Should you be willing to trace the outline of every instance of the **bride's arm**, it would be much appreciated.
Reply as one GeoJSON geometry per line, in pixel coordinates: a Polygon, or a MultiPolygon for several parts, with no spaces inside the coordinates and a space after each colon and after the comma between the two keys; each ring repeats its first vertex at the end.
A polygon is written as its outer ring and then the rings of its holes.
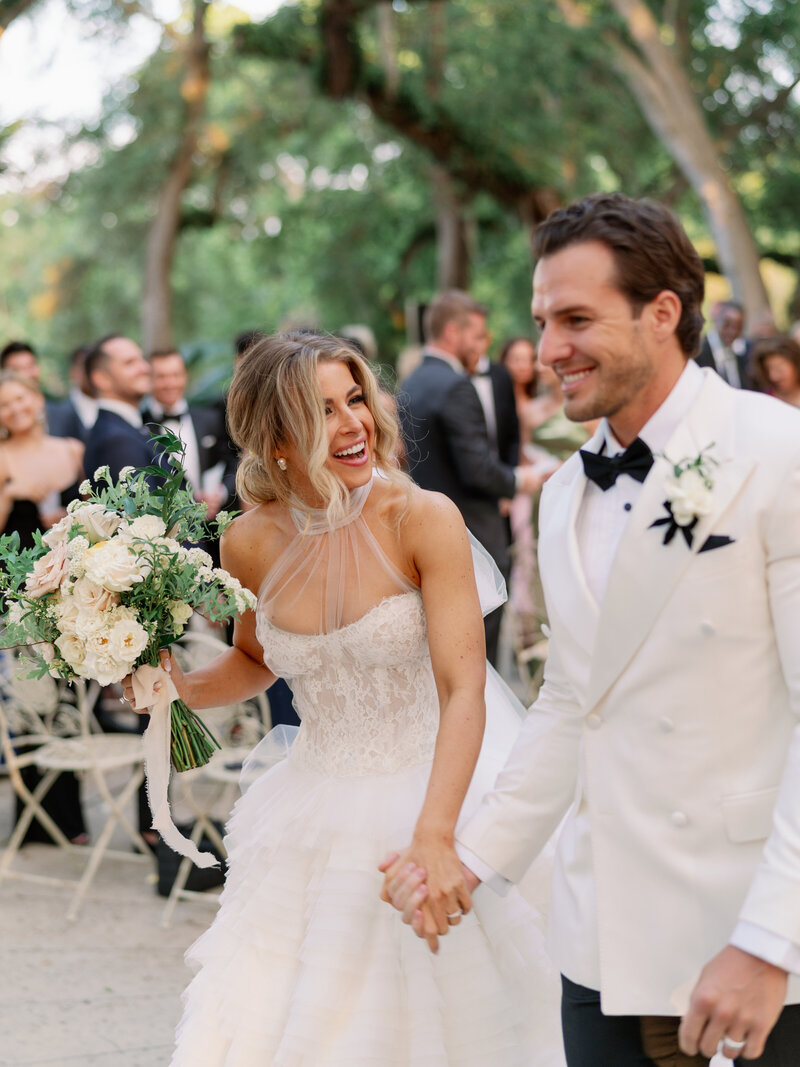
{"type": "Polygon", "coordinates": [[[420,494],[405,523],[405,531],[419,577],[428,630],[429,647],[440,704],[440,721],[429,784],[409,850],[402,857],[401,866],[413,862],[427,872],[428,896],[423,910],[428,943],[435,949],[436,935],[448,932],[447,916],[470,910],[470,898],[454,845],[455,826],[480,752],[485,722],[484,690],[486,668],[484,629],[474,575],[472,556],[463,519],[451,501],[437,494],[420,494]]]}

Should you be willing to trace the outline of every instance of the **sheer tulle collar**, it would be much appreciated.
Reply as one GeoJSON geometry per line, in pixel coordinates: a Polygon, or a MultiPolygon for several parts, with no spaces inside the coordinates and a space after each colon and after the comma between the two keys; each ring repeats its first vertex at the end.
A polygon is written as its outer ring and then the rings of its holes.
{"type": "Polygon", "coordinates": [[[348,496],[344,514],[332,524],[328,517],[326,509],[314,509],[298,501],[290,507],[291,516],[296,527],[302,534],[317,534],[326,533],[349,525],[360,516],[374,481],[374,473],[369,482],[353,490],[348,496]]]}

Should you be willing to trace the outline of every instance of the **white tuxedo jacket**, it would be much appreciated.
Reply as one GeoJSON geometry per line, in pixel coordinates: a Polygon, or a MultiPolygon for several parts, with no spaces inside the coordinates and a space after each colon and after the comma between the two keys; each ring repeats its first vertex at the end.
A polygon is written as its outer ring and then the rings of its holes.
{"type": "MultiPolygon", "coordinates": [[[[540,564],[552,636],[544,684],[493,792],[457,835],[460,842],[507,879],[517,881],[568,812],[557,847],[551,920],[557,965],[574,958],[576,946],[591,945],[598,959],[603,1010],[608,1014],[681,1015],[700,969],[727,944],[739,917],[800,944],[800,412],[764,396],[734,390],[708,370],[701,391],[664,451],[673,462],[708,449],[719,465],[713,468],[713,511],[697,523],[691,549],[680,532],[665,546],[664,527],[650,528],[664,514],[666,459],[657,458],[628,520],[600,606],[593,600],[583,575],[574,528],[586,481],[579,455],[573,457],[546,483],[541,508],[540,564]],[[699,552],[711,533],[734,539],[721,547],[699,552]]],[[[789,1001],[800,1002],[800,984],[791,981],[789,1001]]],[[[599,434],[586,447],[598,450],[599,434]]]]}

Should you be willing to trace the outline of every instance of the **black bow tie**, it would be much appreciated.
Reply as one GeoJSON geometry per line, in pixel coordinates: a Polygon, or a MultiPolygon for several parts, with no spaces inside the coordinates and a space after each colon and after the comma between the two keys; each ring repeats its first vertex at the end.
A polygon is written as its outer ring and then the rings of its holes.
{"type": "Polygon", "coordinates": [[[627,474],[639,482],[644,482],[654,462],[651,450],[643,440],[637,437],[624,452],[611,456],[580,450],[586,476],[604,491],[612,487],[621,474],[627,474]]]}

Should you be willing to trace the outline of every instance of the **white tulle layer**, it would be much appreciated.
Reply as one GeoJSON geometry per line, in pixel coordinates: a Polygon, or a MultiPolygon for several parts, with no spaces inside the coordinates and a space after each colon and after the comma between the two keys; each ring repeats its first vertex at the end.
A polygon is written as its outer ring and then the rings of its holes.
{"type": "MultiPolygon", "coordinates": [[[[218,914],[211,928],[191,947],[186,960],[200,970],[187,989],[173,1067],[367,1067],[555,1067],[562,1062],[555,977],[545,951],[541,916],[514,890],[504,899],[484,888],[475,895],[473,912],[443,941],[436,957],[379,897],[381,878],[376,866],[386,852],[408,842],[427,786],[429,766],[416,767],[392,776],[335,779],[293,766],[290,757],[260,777],[236,806],[228,829],[230,871],[218,914]]],[[[464,809],[472,809],[495,770],[485,758],[464,809]]]]}

